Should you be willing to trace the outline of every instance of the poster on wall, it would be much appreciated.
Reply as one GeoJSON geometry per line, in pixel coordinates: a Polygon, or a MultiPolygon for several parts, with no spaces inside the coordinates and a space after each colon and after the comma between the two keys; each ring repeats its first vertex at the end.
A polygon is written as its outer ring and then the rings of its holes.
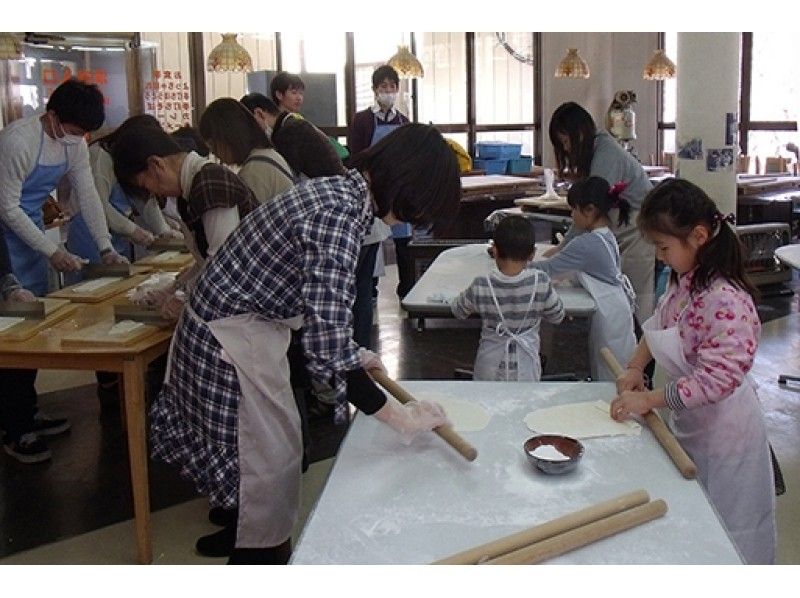
{"type": "Polygon", "coordinates": [[[737,143],[738,123],[737,114],[729,112],[730,113],[726,113],[725,132],[725,145],[733,145],[737,143]]]}
{"type": "Polygon", "coordinates": [[[701,139],[697,138],[693,138],[685,143],[679,143],[678,152],[678,157],[682,159],[695,160],[703,160],[703,144],[701,139]]]}
{"type": "Polygon", "coordinates": [[[732,148],[720,148],[718,149],[709,149],[707,154],[706,167],[709,172],[725,171],[730,172],[733,168],[733,162],[734,160],[732,148]]]}
{"type": "Polygon", "coordinates": [[[191,105],[190,86],[180,70],[160,70],[154,69],[150,80],[144,84],[144,96],[145,112],[154,116],[168,133],[184,126],[191,124],[191,105]]]}

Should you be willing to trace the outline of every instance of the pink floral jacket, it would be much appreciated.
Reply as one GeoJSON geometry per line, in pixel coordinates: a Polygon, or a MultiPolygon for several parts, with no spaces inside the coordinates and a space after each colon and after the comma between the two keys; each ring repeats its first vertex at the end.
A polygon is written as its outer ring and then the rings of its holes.
{"type": "Polygon", "coordinates": [[[677,286],[671,284],[660,303],[658,314],[661,329],[678,325],[684,354],[688,363],[694,368],[691,375],[682,377],[667,387],[667,394],[673,394],[676,388],[669,388],[672,384],[676,385],[678,397],[687,409],[718,402],[729,396],[740,384],[752,367],[761,329],[759,317],[749,293],[733,285],[724,278],[719,276],[713,279],[709,287],[692,297],[689,290],[694,270],[680,277],[677,286]]]}

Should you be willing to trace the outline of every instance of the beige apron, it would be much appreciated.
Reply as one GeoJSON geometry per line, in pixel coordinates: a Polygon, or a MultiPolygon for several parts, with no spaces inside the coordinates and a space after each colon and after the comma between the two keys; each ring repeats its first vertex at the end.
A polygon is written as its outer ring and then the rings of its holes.
{"type": "Polygon", "coordinates": [[[616,226],[616,210],[612,210],[612,222],[614,223],[611,229],[615,236],[619,247],[621,260],[621,270],[630,280],[636,294],[638,307],[637,316],[641,323],[652,315],[655,303],[655,247],[643,238],[635,223],[638,215],[638,211],[631,210],[630,225],[616,226]]]}
{"type": "MultiPolygon", "coordinates": [[[[279,545],[289,538],[297,519],[300,497],[301,465],[303,450],[300,418],[291,386],[287,353],[291,331],[301,328],[302,316],[284,320],[268,321],[250,313],[208,322],[207,326],[222,346],[222,359],[235,367],[241,391],[238,413],[239,500],[236,548],[264,548],[279,545]]],[[[185,311],[194,316],[188,304],[185,311]]]]}

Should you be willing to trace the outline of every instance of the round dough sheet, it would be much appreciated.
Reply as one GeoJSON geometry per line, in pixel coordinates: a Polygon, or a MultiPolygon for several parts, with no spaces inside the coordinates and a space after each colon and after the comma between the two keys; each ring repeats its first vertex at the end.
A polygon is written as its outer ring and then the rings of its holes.
{"type": "Polygon", "coordinates": [[[445,411],[453,426],[453,429],[457,432],[471,432],[483,430],[489,423],[491,416],[481,405],[461,399],[446,397],[426,396],[425,398],[441,405],[445,411]]]}
{"type": "Polygon", "coordinates": [[[540,434],[556,434],[568,436],[574,438],[586,438],[623,435],[636,435],[640,433],[641,427],[638,423],[630,420],[619,422],[612,419],[609,414],[609,404],[601,400],[595,401],[575,403],[540,409],[529,413],[525,416],[524,421],[530,430],[540,434]]]}

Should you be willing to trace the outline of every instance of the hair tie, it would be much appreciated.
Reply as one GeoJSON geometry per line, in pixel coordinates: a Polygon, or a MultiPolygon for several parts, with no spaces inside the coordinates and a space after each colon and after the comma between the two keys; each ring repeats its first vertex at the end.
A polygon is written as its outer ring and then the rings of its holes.
{"type": "Polygon", "coordinates": [[[732,213],[725,215],[718,211],[714,215],[714,223],[721,223],[723,220],[731,225],[735,225],[736,221],[736,216],[732,213]]]}
{"type": "Polygon", "coordinates": [[[623,181],[619,181],[611,186],[608,191],[608,195],[613,198],[612,207],[619,208],[621,204],[621,194],[627,187],[629,184],[623,181]]]}

